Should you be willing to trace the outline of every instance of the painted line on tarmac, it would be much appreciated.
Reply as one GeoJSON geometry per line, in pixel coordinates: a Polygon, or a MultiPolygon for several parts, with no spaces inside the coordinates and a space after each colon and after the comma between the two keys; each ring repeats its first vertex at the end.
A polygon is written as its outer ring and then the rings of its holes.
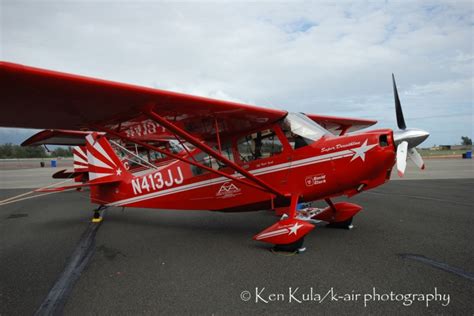
{"type": "Polygon", "coordinates": [[[471,281],[474,281],[474,274],[469,272],[467,272],[459,268],[455,267],[453,267],[445,263],[434,260],[426,257],[422,255],[410,254],[400,254],[398,255],[404,259],[409,259],[421,262],[426,264],[444,271],[452,273],[467,279],[471,281]]]}
{"type": "MultiPolygon", "coordinates": [[[[97,223],[90,223],[89,225],[82,235],[65,268],[51,289],[43,302],[34,315],[63,315],[63,310],[66,302],[72,290],[74,285],[79,278],[82,272],[89,262],[95,251],[95,236],[102,222],[97,223]]],[[[100,213],[102,218],[105,214],[105,209],[100,213]]]]}
{"type": "Polygon", "coordinates": [[[0,206],[3,206],[9,204],[18,202],[26,200],[43,196],[52,194],[64,192],[65,191],[57,191],[55,192],[50,192],[36,195],[22,198],[15,200],[8,201],[4,203],[0,203],[0,206]]]}
{"type": "Polygon", "coordinates": [[[0,206],[1,206],[12,203],[17,202],[24,200],[42,196],[54,193],[65,192],[63,191],[53,192],[49,192],[45,194],[40,194],[33,196],[22,198],[22,197],[35,193],[36,190],[49,188],[53,186],[62,184],[66,182],[71,181],[71,179],[68,179],[61,182],[55,183],[30,191],[5,199],[0,201],[0,206]]]}
{"type": "Polygon", "coordinates": [[[18,198],[28,195],[34,192],[35,191],[28,191],[28,192],[11,197],[0,201],[0,204],[2,204],[8,201],[18,198]]]}

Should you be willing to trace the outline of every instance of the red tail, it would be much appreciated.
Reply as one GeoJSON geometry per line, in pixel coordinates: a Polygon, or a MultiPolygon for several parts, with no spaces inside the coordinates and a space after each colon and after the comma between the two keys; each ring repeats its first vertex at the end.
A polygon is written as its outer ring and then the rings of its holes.
{"type": "Polygon", "coordinates": [[[86,138],[86,144],[89,175],[90,183],[104,183],[122,181],[128,173],[128,172],[104,135],[100,135],[97,133],[91,133],[86,138]]]}
{"type": "Polygon", "coordinates": [[[85,150],[80,151],[74,148],[74,163],[75,173],[78,168],[82,168],[82,172],[88,172],[89,177],[89,181],[84,183],[61,187],[43,188],[35,190],[39,192],[62,191],[71,189],[91,186],[91,197],[94,189],[93,188],[100,185],[124,181],[127,177],[131,177],[131,175],[126,169],[119,158],[116,154],[104,135],[100,135],[94,132],[86,136],[86,145],[85,150]],[[87,151],[87,159],[85,161],[83,155],[87,151]]]}
{"type": "Polygon", "coordinates": [[[88,172],[88,166],[87,151],[86,146],[77,146],[73,147],[73,159],[74,163],[73,167],[75,172],[88,172]]]}

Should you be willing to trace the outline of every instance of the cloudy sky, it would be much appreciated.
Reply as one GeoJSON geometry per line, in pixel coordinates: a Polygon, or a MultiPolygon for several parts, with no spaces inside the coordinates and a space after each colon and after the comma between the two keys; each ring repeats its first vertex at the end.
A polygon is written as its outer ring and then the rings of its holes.
{"type": "MultiPolygon", "coordinates": [[[[473,32],[473,1],[427,1],[321,2],[213,2],[41,1],[1,1],[1,60],[89,76],[264,106],[311,113],[378,119],[377,127],[396,128],[391,81],[391,72],[395,74],[408,127],[418,127],[429,131],[431,136],[424,145],[459,143],[462,135],[473,136],[473,75],[474,71],[473,32]]],[[[20,142],[33,132],[26,130],[0,129],[0,143],[9,141],[20,142]]]]}

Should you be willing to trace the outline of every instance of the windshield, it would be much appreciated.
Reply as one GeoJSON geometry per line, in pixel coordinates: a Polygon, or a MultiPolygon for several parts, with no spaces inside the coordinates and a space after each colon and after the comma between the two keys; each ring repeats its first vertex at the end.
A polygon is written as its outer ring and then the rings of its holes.
{"type": "Polygon", "coordinates": [[[330,133],[328,131],[310,119],[305,115],[301,113],[288,113],[288,114],[281,124],[281,127],[293,148],[294,149],[302,147],[310,144],[318,140],[325,135],[330,133]]]}

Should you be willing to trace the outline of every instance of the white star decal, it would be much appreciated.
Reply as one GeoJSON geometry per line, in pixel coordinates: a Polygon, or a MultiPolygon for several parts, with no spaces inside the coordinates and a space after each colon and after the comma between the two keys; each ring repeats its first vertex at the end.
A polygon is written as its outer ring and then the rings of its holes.
{"type": "Polygon", "coordinates": [[[289,229],[289,233],[288,235],[294,234],[297,235],[297,233],[298,229],[302,227],[304,225],[296,223],[295,224],[295,225],[289,229]]]}
{"type": "Polygon", "coordinates": [[[360,157],[363,160],[361,161],[365,161],[365,156],[366,152],[370,150],[374,147],[376,146],[376,144],[368,145],[367,144],[367,138],[365,141],[360,147],[351,149],[354,153],[354,155],[351,160],[352,161],[360,157]]]}
{"type": "Polygon", "coordinates": [[[116,170],[116,175],[119,176],[121,175],[122,171],[120,168],[116,170]]]}

